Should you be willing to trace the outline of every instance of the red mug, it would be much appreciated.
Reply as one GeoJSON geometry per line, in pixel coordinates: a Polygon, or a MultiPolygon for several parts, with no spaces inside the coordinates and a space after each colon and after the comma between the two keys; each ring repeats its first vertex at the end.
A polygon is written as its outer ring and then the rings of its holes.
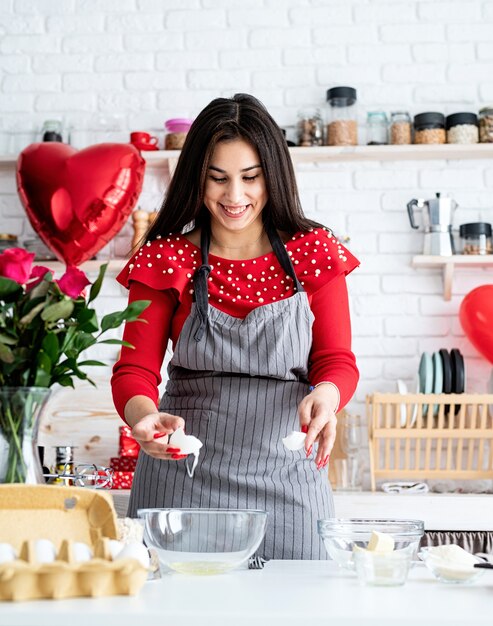
{"type": "Polygon", "coordinates": [[[130,140],[132,144],[139,145],[143,145],[156,146],[158,142],[158,138],[155,136],[153,136],[146,132],[132,132],[130,135],[130,140]]]}

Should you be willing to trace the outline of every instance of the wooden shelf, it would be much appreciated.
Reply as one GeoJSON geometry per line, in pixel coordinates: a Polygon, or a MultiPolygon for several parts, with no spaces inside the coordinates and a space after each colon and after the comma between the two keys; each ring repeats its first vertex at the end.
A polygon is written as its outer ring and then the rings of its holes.
{"type": "Polygon", "coordinates": [[[446,301],[451,300],[453,276],[456,267],[493,267],[493,255],[466,255],[442,256],[437,256],[419,255],[412,258],[412,266],[416,268],[430,268],[441,269],[443,274],[443,296],[446,301]]]}
{"type": "MultiPolygon", "coordinates": [[[[478,159],[493,159],[493,143],[491,144],[466,144],[421,145],[344,146],[296,147],[289,148],[292,159],[295,164],[302,163],[333,162],[364,161],[434,160],[439,159],[451,160],[478,159]]],[[[172,171],[180,154],[180,150],[170,151],[146,151],[141,153],[150,169],[168,168],[172,171]]],[[[0,166],[14,166],[17,160],[17,155],[0,155],[0,166]]]]}

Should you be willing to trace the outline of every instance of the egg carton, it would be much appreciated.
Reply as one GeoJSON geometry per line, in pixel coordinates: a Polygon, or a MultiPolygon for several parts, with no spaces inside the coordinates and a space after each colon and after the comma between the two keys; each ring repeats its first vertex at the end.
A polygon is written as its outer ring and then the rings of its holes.
{"type": "Polygon", "coordinates": [[[126,558],[112,559],[111,540],[117,539],[116,516],[111,495],[76,487],[33,485],[0,485],[0,543],[10,544],[19,558],[0,564],[0,600],[59,599],[73,597],[97,597],[113,595],[135,595],[147,579],[149,571],[137,558],[126,558]],[[51,562],[42,562],[37,545],[40,539],[45,539],[52,543],[55,549],[55,559],[51,562]],[[82,561],[77,558],[75,547],[84,542],[91,550],[92,558],[82,561]]]}

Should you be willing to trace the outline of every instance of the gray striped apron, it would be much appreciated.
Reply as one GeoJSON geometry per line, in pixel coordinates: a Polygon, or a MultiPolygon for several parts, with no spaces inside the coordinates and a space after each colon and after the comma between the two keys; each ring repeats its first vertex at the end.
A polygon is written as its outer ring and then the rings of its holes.
{"type": "Polygon", "coordinates": [[[294,296],[254,308],[244,319],[236,318],[209,305],[207,284],[209,272],[208,255],[210,237],[209,228],[203,227],[201,236],[202,264],[194,276],[194,302],[177,341],[168,370],[169,378],[159,409],[184,417],[186,432],[199,438],[204,443],[194,477],[188,478],[184,461],[162,461],[140,452],[132,488],[128,515],[135,518],[138,508],[155,507],[245,508],[266,510],[269,514],[265,539],[257,554],[274,559],[327,559],[316,529],[317,519],[334,516],[333,500],[326,471],[317,471],[313,458],[307,459],[304,451],[287,451],[281,440],[293,430],[299,430],[298,404],[308,392],[307,367],[311,346],[313,317],[306,293],[298,280],[286,249],[276,231],[269,229],[268,234],[274,251],[282,267],[294,282],[296,289],[294,296]]]}

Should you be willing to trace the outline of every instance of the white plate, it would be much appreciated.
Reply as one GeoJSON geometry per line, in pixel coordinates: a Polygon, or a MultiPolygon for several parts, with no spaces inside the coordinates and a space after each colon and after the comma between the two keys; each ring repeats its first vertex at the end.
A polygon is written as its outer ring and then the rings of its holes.
{"type": "MultiPolygon", "coordinates": [[[[401,427],[405,427],[407,422],[407,405],[404,403],[400,405],[400,417],[401,427]]],[[[408,389],[406,383],[401,379],[397,379],[397,389],[399,394],[404,395],[408,394],[408,389]]],[[[418,406],[415,404],[413,408],[411,417],[410,426],[412,427],[416,421],[418,406]]],[[[414,386],[415,390],[415,393],[419,393],[419,379],[417,379],[414,386]]]]}

